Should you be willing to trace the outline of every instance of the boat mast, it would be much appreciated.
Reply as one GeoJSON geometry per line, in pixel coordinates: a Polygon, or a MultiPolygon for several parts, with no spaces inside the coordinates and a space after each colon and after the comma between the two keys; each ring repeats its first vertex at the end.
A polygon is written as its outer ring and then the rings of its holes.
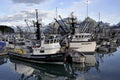
{"type": "Polygon", "coordinates": [[[37,40],[41,40],[41,34],[40,29],[41,23],[39,23],[38,18],[38,10],[36,8],[35,12],[36,10],[36,26],[35,27],[37,28],[36,32],[36,36],[37,40]]]}
{"type": "Polygon", "coordinates": [[[71,33],[72,35],[75,34],[75,18],[73,14],[73,11],[71,14],[71,27],[70,27],[72,32],[71,33]]]}

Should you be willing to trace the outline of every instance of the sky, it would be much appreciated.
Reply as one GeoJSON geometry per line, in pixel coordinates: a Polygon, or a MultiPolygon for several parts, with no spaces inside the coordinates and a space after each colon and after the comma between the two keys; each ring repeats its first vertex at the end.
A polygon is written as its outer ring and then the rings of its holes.
{"type": "MultiPolygon", "coordinates": [[[[79,21],[83,21],[87,16],[87,0],[1,0],[0,3],[0,25],[17,26],[24,26],[26,25],[25,20],[26,19],[28,23],[28,24],[32,24],[32,21],[35,20],[35,9],[38,9],[39,17],[39,21],[40,19],[43,24],[48,24],[55,21],[54,18],[56,18],[56,14],[58,15],[61,15],[63,19],[64,18],[70,16],[71,13],[74,12],[74,14],[77,18],[79,21]],[[57,9],[57,13],[56,13],[56,9],[57,9]]],[[[100,21],[106,22],[112,24],[110,25],[118,24],[116,23],[120,22],[120,8],[119,10],[120,4],[120,0],[88,0],[88,16],[97,21],[99,20],[99,12],[100,14],[100,21]]],[[[58,16],[57,19],[59,19],[58,16]]]]}

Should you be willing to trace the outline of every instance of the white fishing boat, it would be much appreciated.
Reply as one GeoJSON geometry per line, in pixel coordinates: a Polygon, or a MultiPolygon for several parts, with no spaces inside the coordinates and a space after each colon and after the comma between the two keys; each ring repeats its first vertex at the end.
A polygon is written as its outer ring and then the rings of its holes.
{"type": "Polygon", "coordinates": [[[20,37],[20,34],[15,34],[13,35],[9,35],[6,42],[7,43],[6,47],[9,48],[14,49],[16,47],[23,46],[27,46],[25,47],[30,46],[32,46],[32,41],[23,37],[20,37]]]}
{"type": "MultiPolygon", "coordinates": [[[[59,38],[54,35],[45,36],[45,35],[41,33],[40,28],[41,26],[39,22],[38,24],[38,18],[35,26],[37,28],[36,31],[36,40],[32,41],[33,44],[30,46],[26,46],[26,40],[16,40],[14,41],[18,43],[18,45],[20,44],[22,45],[17,47],[16,48],[17,44],[14,44],[15,46],[13,51],[10,51],[8,52],[9,56],[14,58],[17,59],[24,61],[39,63],[44,63],[59,64],[64,64],[64,59],[66,58],[66,54],[62,52],[59,51],[61,47],[59,43],[59,38]]],[[[36,14],[38,14],[37,12],[36,14]]]]}
{"type": "Polygon", "coordinates": [[[79,28],[75,27],[75,21],[74,23],[75,18],[72,13],[71,16],[72,24],[71,22],[72,27],[71,25],[71,31],[70,44],[70,48],[71,48],[77,51],[82,52],[94,52],[96,48],[96,41],[93,41],[92,39],[93,35],[89,32],[86,31],[87,27],[88,27],[89,23],[86,23],[80,31],[80,28],[78,27],[79,28]]]}

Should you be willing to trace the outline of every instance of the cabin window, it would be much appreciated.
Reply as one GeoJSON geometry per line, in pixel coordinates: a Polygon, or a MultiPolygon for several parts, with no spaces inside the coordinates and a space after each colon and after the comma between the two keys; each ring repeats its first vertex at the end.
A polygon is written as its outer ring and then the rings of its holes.
{"type": "Polygon", "coordinates": [[[59,39],[56,41],[59,42],[59,39]]]}
{"type": "Polygon", "coordinates": [[[53,36],[48,37],[51,39],[52,39],[55,37],[53,36]]]}
{"type": "Polygon", "coordinates": [[[58,39],[54,39],[54,43],[56,43],[60,41],[58,39]]]}
{"type": "Polygon", "coordinates": [[[23,42],[19,43],[16,43],[16,45],[25,45],[25,43],[23,42]]]}
{"type": "Polygon", "coordinates": [[[41,40],[44,40],[44,37],[41,37],[41,40]]]}
{"type": "Polygon", "coordinates": [[[47,39],[46,38],[44,43],[47,44],[49,43],[49,40],[47,39]]]}
{"type": "Polygon", "coordinates": [[[59,39],[46,39],[44,43],[46,44],[55,43],[59,42],[59,39]]]}
{"type": "Polygon", "coordinates": [[[51,40],[49,40],[49,43],[51,43],[51,40]]]}
{"type": "Polygon", "coordinates": [[[44,47],[41,47],[40,53],[44,53],[45,51],[44,52],[44,47]]]}
{"type": "Polygon", "coordinates": [[[56,41],[58,40],[54,39],[54,43],[58,42],[56,41]]]}
{"type": "Polygon", "coordinates": [[[56,42],[58,42],[58,39],[56,39],[56,42]]]}
{"type": "Polygon", "coordinates": [[[53,43],[53,40],[51,38],[50,43],[53,43]]]}
{"type": "Polygon", "coordinates": [[[27,41],[25,42],[29,42],[31,41],[27,41]]]}
{"type": "Polygon", "coordinates": [[[40,50],[40,53],[44,53],[44,50],[40,50]]]}
{"type": "Polygon", "coordinates": [[[78,38],[78,36],[75,36],[75,38],[78,38]]]}

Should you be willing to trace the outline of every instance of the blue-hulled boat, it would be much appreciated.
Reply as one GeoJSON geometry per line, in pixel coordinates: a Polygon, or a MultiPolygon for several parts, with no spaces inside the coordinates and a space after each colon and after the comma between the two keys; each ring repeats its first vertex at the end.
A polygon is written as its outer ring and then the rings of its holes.
{"type": "Polygon", "coordinates": [[[4,41],[0,41],[0,52],[5,50],[6,46],[6,42],[4,41]]]}

